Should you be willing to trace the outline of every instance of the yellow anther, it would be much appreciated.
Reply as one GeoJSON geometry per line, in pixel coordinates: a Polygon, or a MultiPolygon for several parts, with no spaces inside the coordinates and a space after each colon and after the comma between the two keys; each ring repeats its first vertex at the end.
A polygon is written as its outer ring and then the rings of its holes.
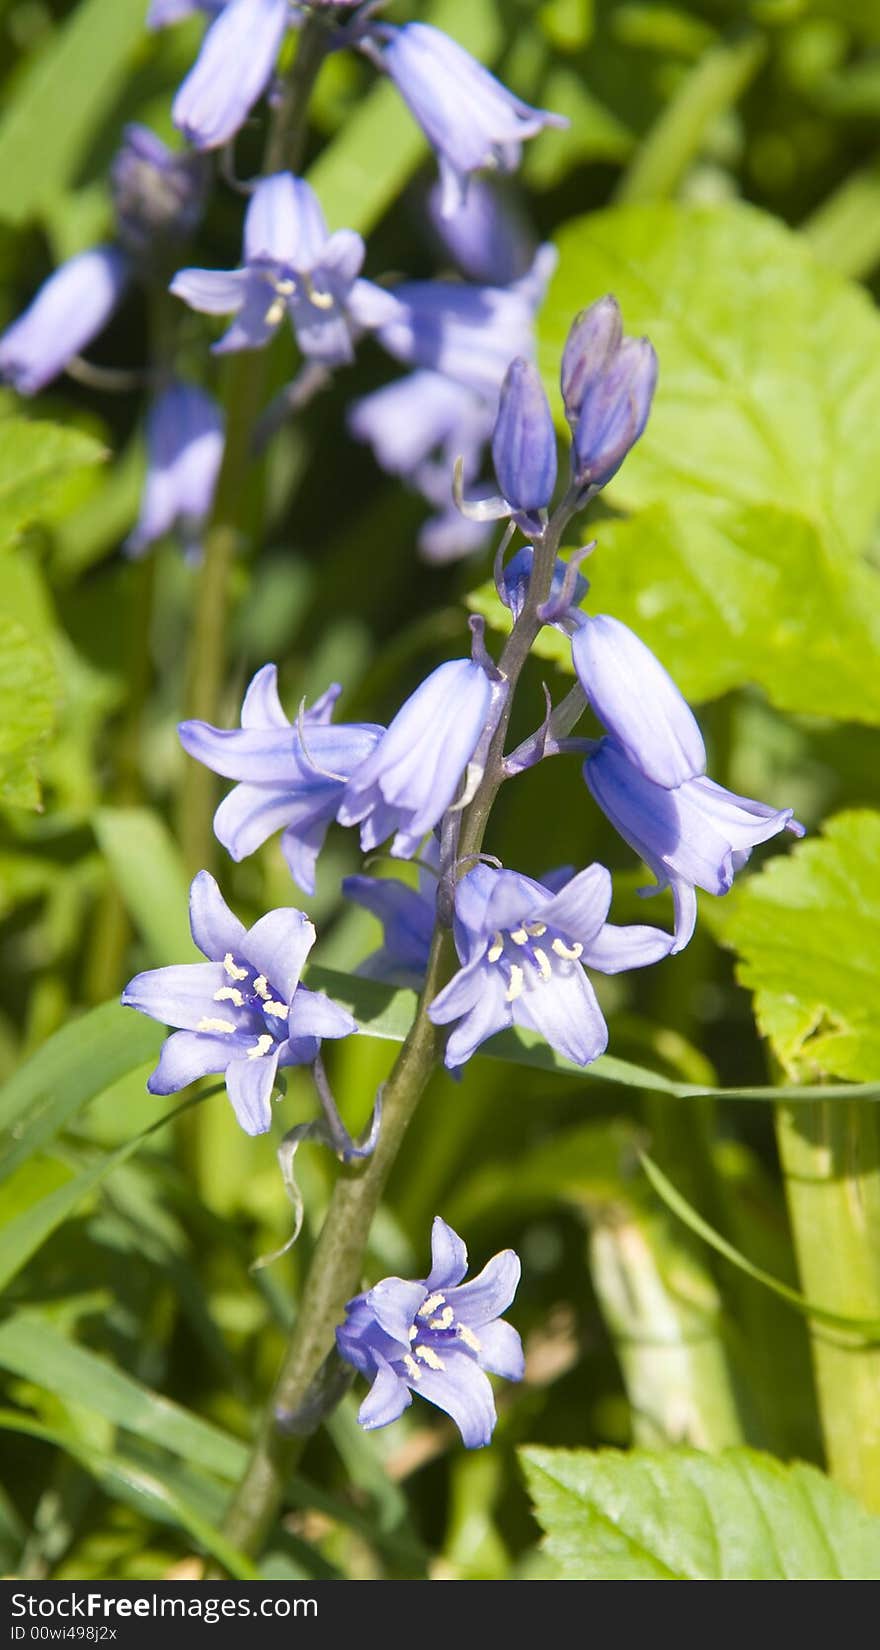
{"type": "Polygon", "coordinates": [[[514,1001],[522,994],[524,987],[524,969],[518,965],[511,965],[510,980],[505,999],[509,1003],[514,1001]]]}
{"type": "Polygon", "coordinates": [[[429,1326],[432,1330],[448,1330],[452,1325],[454,1318],[453,1308],[447,1305],[439,1317],[430,1319],[429,1326]]]}
{"type": "Polygon", "coordinates": [[[552,968],[548,957],[546,953],[543,949],[535,947],[533,951],[534,958],[539,971],[540,976],[543,981],[548,981],[552,975],[552,968]]]}
{"type": "Polygon", "coordinates": [[[248,970],[235,964],[232,953],[227,953],[223,960],[223,964],[225,971],[230,979],[239,981],[244,980],[248,977],[248,970]]]}
{"type": "Polygon", "coordinates": [[[243,1006],[244,999],[240,990],[235,987],[224,987],[214,993],[214,1001],[220,1002],[227,1000],[232,1002],[234,1006],[239,1007],[243,1006]]]}
{"type": "Polygon", "coordinates": [[[227,1034],[235,1032],[236,1028],[233,1022],[219,1018],[214,1018],[206,1016],[199,1020],[196,1030],[200,1032],[213,1032],[227,1034]]]}
{"type": "Polygon", "coordinates": [[[494,963],[498,961],[503,954],[504,946],[503,938],[500,932],[496,932],[493,936],[493,941],[488,951],[487,955],[489,963],[494,963]]]}
{"type": "Polygon", "coordinates": [[[275,281],[275,289],[277,294],[284,297],[292,296],[295,292],[296,288],[296,282],[290,278],[280,278],[275,281]]]}
{"type": "Polygon", "coordinates": [[[459,1322],[456,1326],[457,1335],[473,1352],[478,1353],[483,1349],[480,1341],[474,1332],[467,1326],[459,1322]]]}
{"type": "Polygon", "coordinates": [[[526,931],[530,937],[540,937],[547,931],[547,924],[540,922],[535,922],[526,925],[526,931]]]}
{"type": "Polygon", "coordinates": [[[264,1012],[280,1018],[287,1018],[289,1010],[287,1005],[279,1001],[268,999],[264,1005],[264,1012]]]}
{"type": "Polygon", "coordinates": [[[416,1326],[413,1325],[408,1332],[408,1339],[411,1341],[415,1340],[418,1334],[418,1330],[416,1326]]]}
{"type": "Polygon", "coordinates": [[[417,1358],[423,1362],[430,1369],[436,1371],[444,1371],[446,1366],[443,1360],[429,1347],[423,1344],[417,1344],[414,1349],[417,1358]]]}
{"type": "Polygon", "coordinates": [[[332,293],[319,291],[308,276],[306,275],[302,277],[304,287],[310,302],[316,307],[323,310],[330,310],[334,304],[334,298],[332,293]]]}
{"type": "Polygon", "coordinates": [[[521,946],[528,944],[528,934],[524,926],[510,931],[510,937],[516,945],[521,946]]]}
{"type": "Polygon", "coordinates": [[[264,1033],[258,1037],[256,1046],[248,1051],[247,1058],[252,1059],[260,1058],[266,1055],[272,1048],[275,1040],[270,1034],[264,1033]]]}
{"type": "Polygon", "coordinates": [[[254,990],[259,997],[264,1000],[269,1000],[270,994],[267,980],[265,975],[261,974],[254,979],[254,990]]]}
{"type": "Polygon", "coordinates": [[[441,1292],[437,1292],[428,1297],[419,1309],[417,1315],[421,1318],[429,1318],[441,1307],[445,1305],[445,1295],[441,1292]]]}
{"type": "Polygon", "coordinates": [[[404,1355],[403,1362],[410,1376],[414,1381],[418,1381],[421,1377],[421,1372],[414,1358],[408,1353],[404,1355]]]}
{"type": "Polygon", "coordinates": [[[561,938],[557,937],[552,940],[552,950],[560,957],[566,960],[578,960],[581,956],[583,952],[583,945],[576,941],[572,946],[568,946],[561,938]]]}

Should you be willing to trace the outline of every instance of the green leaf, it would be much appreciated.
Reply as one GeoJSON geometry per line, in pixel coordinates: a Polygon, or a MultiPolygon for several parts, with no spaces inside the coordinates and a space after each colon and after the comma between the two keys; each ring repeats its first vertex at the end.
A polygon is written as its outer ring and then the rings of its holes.
{"type": "Polygon", "coordinates": [[[825,825],[821,839],[802,842],[791,854],[776,858],[732,892],[720,938],[738,953],[737,975],[742,984],[754,992],[757,1022],[787,1073],[796,1077],[829,1075],[853,1079],[876,1079],[880,1069],[880,814],[866,810],[839,814],[825,825]]]}
{"type": "Polygon", "coordinates": [[[620,1453],[528,1448],[520,1453],[539,1521],[547,1534],[546,1546],[562,1579],[813,1580],[880,1580],[880,1521],[813,1467],[797,1463],[788,1467],[768,1455],[738,1447],[712,1457],[694,1450],[620,1453]]]}
{"type": "Polygon", "coordinates": [[[159,966],[202,960],[189,930],[188,913],[189,884],[175,839],[159,816],[147,808],[101,808],[95,816],[94,828],[100,846],[110,866],[111,873],[137,929],[147,942],[152,964],[159,966]]]}
{"type": "Polygon", "coordinates": [[[101,462],[106,456],[106,449],[91,436],[44,421],[20,419],[5,419],[0,422],[0,550],[4,549],[29,522],[51,520],[59,504],[63,505],[65,486],[71,476],[101,462]]]}
{"type": "Polygon", "coordinates": [[[11,806],[35,809],[40,807],[41,794],[37,772],[38,757],[54,725],[58,687],[54,663],[48,650],[15,620],[0,615],[0,802],[11,806]]]}

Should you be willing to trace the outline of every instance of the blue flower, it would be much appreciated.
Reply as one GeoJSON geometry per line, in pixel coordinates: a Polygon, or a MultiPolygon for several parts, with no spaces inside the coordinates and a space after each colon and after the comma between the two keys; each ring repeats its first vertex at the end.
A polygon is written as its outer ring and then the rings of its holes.
{"type": "Polygon", "coordinates": [[[430,839],[421,856],[417,888],[395,879],[353,875],[342,880],[343,895],[373,913],[383,924],[383,945],[357,968],[357,974],[398,986],[420,990],[424,981],[435,926],[439,864],[439,845],[435,836],[430,839]]]}
{"type": "Polygon", "coordinates": [[[492,438],[492,453],[496,475],[504,504],[527,532],[532,519],[546,509],[552,499],[557,473],[556,437],[551,411],[537,369],[530,361],[517,357],[508,368],[501,390],[498,414],[492,438]]]}
{"type": "Polygon", "coordinates": [[[572,637],[572,659],[577,676],[595,712],[630,762],[655,784],[669,788],[677,786],[705,771],[706,753],[701,733],[693,714],[670,676],[646,645],[627,626],[610,616],[583,616],[572,637]]]}
{"type": "Polygon", "coordinates": [[[146,27],[153,30],[163,28],[200,12],[212,16],[217,16],[227,4],[229,0],[151,0],[146,20],[146,27]]]}
{"type": "Polygon", "coordinates": [[[335,684],[292,727],[278,698],[276,666],[267,664],[253,677],[242,706],[240,730],[222,730],[196,719],[180,723],[179,736],[186,752],[220,775],[240,781],[218,807],[214,821],[215,835],[236,862],[252,853],[277,830],[283,830],[281,848],[294,879],[307,893],[314,893],[316,862],[330,823],[335,816],[348,779],[375,747],[384,730],[375,724],[330,724],[333,707],[341,689],[335,684]]]}
{"type": "Polygon", "coordinates": [[[597,1058],[607,1046],[607,1029],[585,966],[610,974],[660,961],[672,949],[673,937],[647,926],[617,927],[606,922],[611,900],[611,876],[604,866],[595,864],[571,878],[557,892],[517,872],[477,865],[458,881],[455,898],[455,941],[462,967],[427,1008],[434,1024],[458,1022],[447,1041],[444,1063],[453,1070],[464,1064],[487,1038],[513,1025],[539,1033],[560,1055],[583,1067],[597,1058]]]}
{"type": "Polygon", "coordinates": [[[370,283],[356,281],[364,256],[363,239],[353,231],[343,229],[329,236],[317,196],[305,181],[284,171],[259,182],[251,197],[244,224],[244,266],[230,272],[193,268],[178,271],[169,289],[194,309],[210,314],[235,316],[230,329],[213,347],[215,354],[264,347],[287,315],[302,353],[328,366],[352,360],[353,352],[349,313],[353,302],[358,317],[370,308],[370,283]]]}
{"type": "Polygon", "coordinates": [[[322,1038],[345,1037],[358,1029],[348,1012],[325,997],[299,985],[302,968],[315,939],[315,929],[301,910],[277,909],[260,918],[250,931],[229,911],[213,878],[204,870],[195,876],[190,891],[190,922],[193,938],[209,961],[161,968],[138,974],[123,991],[122,1002],[159,1021],[182,1028],[168,1038],[147,1087],[152,1094],[167,1095],[210,1073],[225,1073],[227,1091],[241,1127],[251,1135],[266,1132],[271,1125],[271,1094],[278,1068],[314,1061],[322,1038]]]}
{"type": "MultiPolygon", "coordinates": [[[[282,40],[290,22],[288,0],[229,0],[207,31],[195,64],[178,90],[172,108],[173,122],[196,149],[207,150],[221,146],[235,135],[270,82],[282,40]]],[[[180,9],[153,5],[150,20],[154,27],[177,19],[180,9]]]]}
{"type": "Polygon", "coordinates": [[[34,395],[53,379],[82,351],[104,327],[120,302],[130,275],[130,262],[124,251],[108,244],[88,250],[67,261],[44,283],[26,311],[0,336],[0,378],[11,382],[21,395],[34,395]]]}
{"type": "MultiPolygon", "coordinates": [[[[405,859],[416,853],[423,838],[436,826],[453,801],[485,731],[500,687],[492,684],[481,665],[465,658],[446,662],[433,671],[403,705],[371,753],[349,779],[336,817],[346,826],[361,824],[361,846],[368,852],[394,832],[391,854],[405,859]]],[[[473,788],[480,775],[471,769],[466,790],[473,788]]]]}
{"type": "Polygon", "coordinates": [[[575,481],[595,492],[610,480],[645,429],[657,380],[657,357],[648,339],[623,338],[621,313],[615,299],[608,295],[580,314],[571,327],[563,354],[561,381],[566,414],[573,432],[572,469],[575,481]]]}
{"type": "Polygon", "coordinates": [[[511,172],[519,165],[522,141],[535,135],[548,126],[567,127],[565,117],[534,108],[517,98],[452,38],[430,25],[414,22],[399,28],[377,27],[372,31],[371,42],[381,47],[381,63],[437,153],[443,190],[443,213],[451,216],[464,201],[471,172],[484,168],[511,172]]]}
{"type": "Polygon", "coordinates": [[[123,546],[128,554],[138,556],[151,544],[169,532],[178,531],[187,550],[198,552],[200,535],[210,512],[224,448],[224,418],[218,405],[205,391],[177,380],[160,393],[152,403],[147,419],[148,470],[137,524],[123,546]]]}
{"type": "Polygon", "coordinates": [[[535,253],[535,240],[509,194],[488,178],[476,176],[470,182],[465,201],[452,216],[443,215],[442,184],[432,184],[425,204],[431,229],[440,249],[468,281],[498,287],[508,286],[527,274],[535,253]]]}
{"type": "MultiPolygon", "coordinates": [[[[571,634],[582,624],[584,616],[580,609],[580,604],[589,592],[589,581],[576,570],[571,578],[570,564],[557,557],[555,561],[547,607],[552,615],[545,621],[566,634],[571,634]]],[[[530,545],[523,545],[502,568],[497,586],[500,599],[510,611],[515,622],[522,611],[527,596],[534,563],[534,548],[530,545]]]]}
{"type": "Polygon", "coordinates": [[[658,887],[644,891],[650,894],[670,886],[675,906],[675,952],[684,948],[693,933],[696,917],[696,886],[718,896],[729,892],[735,872],[746,862],[753,847],[786,829],[799,836],[805,833],[790,808],[775,810],[758,801],[734,794],[705,776],[697,776],[672,789],[654,783],[632,764],[614,739],[605,738],[585,761],[584,776],[593,796],[614,827],[656,875],[658,887]]]}
{"type": "Polygon", "coordinates": [[[131,123],[124,129],[122,142],[111,167],[110,181],[117,226],[122,243],[142,259],[154,259],[157,250],[186,239],[197,227],[203,210],[208,174],[204,157],[190,153],[174,153],[146,126],[131,123]]]}
{"type": "Polygon", "coordinates": [[[438,1215],[432,1228],[432,1269],[427,1279],[410,1281],[390,1276],[346,1304],[346,1322],[335,1331],[340,1355],[373,1383],[357,1417],[367,1431],[397,1421],[417,1393],[452,1417],[467,1448],[479,1448],[490,1442],[496,1421],[494,1397],[486,1371],[516,1382],[523,1378],[524,1360],[519,1333],[501,1316],[513,1300],[521,1276],[520,1260],[511,1249],[495,1255],[475,1278],[464,1284],[468,1253],[460,1237],[438,1215]]]}

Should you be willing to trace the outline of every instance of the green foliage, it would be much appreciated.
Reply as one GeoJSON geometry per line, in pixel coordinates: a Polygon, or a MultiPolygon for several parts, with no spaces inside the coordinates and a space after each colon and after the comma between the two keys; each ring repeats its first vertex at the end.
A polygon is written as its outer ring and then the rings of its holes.
{"type": "Polygon", "coordinates": [[[37,808],[40,804],[40,791],[37,773],[38,757],[53,726],[58,688],[51,654],[17,622],[0,617],[0,801],[16,807],[37,808]]]}
{"type": "Polygon", "coordinates": [[[70,477],[98,463],[107,456],[106,450],[92,436],[40,420],[2,419],[0,423],[0,550],[8,549],[22,528],[34,521],[49,522],[64,508],[66,486],[70,477]]]}
{"type": "Polygon", "coordinates": [[[523,1465],[556,1574],[563,1579],[596,1580],[874,1580],[880,1578],[880,1523],[815,1469],[799,1463],[789,1466],[754,1451],[734,1449],[712,1458],[693,1450],[623,1454],[529,1448],[521,1452],[523,1465]]]}

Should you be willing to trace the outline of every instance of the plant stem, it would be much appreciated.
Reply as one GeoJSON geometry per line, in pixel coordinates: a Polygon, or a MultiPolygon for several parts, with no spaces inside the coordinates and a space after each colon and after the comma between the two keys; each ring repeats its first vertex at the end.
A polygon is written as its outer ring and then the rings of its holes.
{"type": "MultiPolygon", "coordinates": [[[[776,1108],[777,1137],[803,1292],[817,1305],[860,1318],[880,1318],[880,1118],[872,1105],[837,1099],[776,1108]]],[[[811,1325],[811,1347],[829,1473],[873,1511],[880,1512],[880,1347],[867,1345],[815,1323],[811,1325]]]]}

